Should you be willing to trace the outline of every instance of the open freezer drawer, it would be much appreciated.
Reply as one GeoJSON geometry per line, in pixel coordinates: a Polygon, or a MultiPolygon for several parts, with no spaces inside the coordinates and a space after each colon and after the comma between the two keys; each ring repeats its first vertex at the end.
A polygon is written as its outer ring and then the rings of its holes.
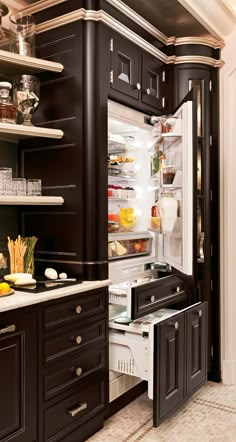
{"type": "Polygon", "coordinates": [[[207,374],[206,341],[207,303],[199,303],[180,311],[163,309],[134,321],[129,325],[116,324],[113,319],[109,324],[109,366],[111,370],[137,377],[148,382],[148,397],[153,400],[153,422],[155,426],[177,408],[185,398],[190,396],[199,386],[206,382],[207,374]]]}
{"type": "Polygon", "coordinates": [[[147,314],[151,313],[165,306],[170,306],[186,299],[187,294],[185,292],[183,283],[180,279],[173,275],[170,275],[159,279],[155,279],[150,276],[137,279],[126,282],[115,284],[109,286],[109,300],[110,304],[125,306],[127,310],[127,317],[134,319],[142,317],[147,314]]]}

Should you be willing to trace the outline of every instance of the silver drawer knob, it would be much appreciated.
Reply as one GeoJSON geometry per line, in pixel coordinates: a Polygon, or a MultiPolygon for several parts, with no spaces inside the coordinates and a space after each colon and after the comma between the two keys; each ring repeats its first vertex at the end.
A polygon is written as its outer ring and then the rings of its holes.
{"type": "Polygon", "coordinates": [[[76,313],[79,314],[81,313],[82,309],[82,308],[79,304],[76,308],[76,313]]]}
{"type": "Polygon", "coordinates": [[[81,344],[82,341],[82,337],[81,336],[77,336],[76,338],[76,342],[78,345],[81,344]]]}
{"type": "Polygon", "coordinates": [[[155,296],[153,294],[150,299],[152,303],[155,302],[155,296]]]}
{"type": "Polygon", "coordinates": [[[175,330],[178,330],[179,326],[178,322],[177,321],[175,322],[170,322],[168,325],[175,328],[175,330]]]}
{"type": "Polygon", "coordinates": [[[81,367],[77,367],[79,368],[75,369],[76,376],[79,376],[77,377],[81,376],[82,372],[82,368],[81,367]]]}

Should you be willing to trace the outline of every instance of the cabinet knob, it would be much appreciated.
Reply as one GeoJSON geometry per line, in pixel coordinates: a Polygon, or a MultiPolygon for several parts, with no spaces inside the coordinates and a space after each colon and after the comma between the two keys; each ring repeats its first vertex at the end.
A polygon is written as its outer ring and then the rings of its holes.
{"type": "Polygon", "coordinates": [[[77,377],[81,376],[82,372],[82,368],[81,367],[77,367],[79,368],[75,369],[76,376],[79,376],[77,377]]]}
{"type": "Polygon", "coordinates": [[[181,289],[180,289],[179,285],[176,289],[176,292],[179,293],[181,289]]]}
{"type": "Polygon", "coordinates": [[[79,304],[76,308],[76,313],[79,314],[81,313],[82,309],[82,308],[79,304]]]}
{"type": "Polygon", "coordinates": [[[141,88],[141,84],[139,83],[137,83],[136,87],[139,91],[141,88]]]}
{"type": "Polygon", "coordinates": [[[202,315],[202,310],[201,309],[195,312],[197,316],[198,315],[201,319],[202,315]]]}
{"type": "Polygon", "coordinates": [[[146,92],[149,96],[151,91],[150,89],[151,88],[147,88],[146,92]]]}
{"type": "Polygon", "coordinates": [[[150,299],[152,303],[155,302],[155,296],[153,294],[150,299]]]}
{"type": "Polygon", "coordinates": [[[70,410],[67,410],[67,414],[68,413],[73,417],[79,413],[81,411],[86,409],[87,407],[87,403],[82,403],[84,404],[77,404],[79,405],[75,408],[70,410]]]}
{"type": "Polygon", "coordinates": [[[81,336],[77,336],[75,339],[77,344],[79,344],[77,345],[81,344],[82,340],[82,337],[81,336]]]}
{"type": "Polygon", "coordinates": [[[175,330],[178,330],[179,326],[178,322],[177,321],[175,322],[169,322],[168,325],[175,328],[175,330]]]}

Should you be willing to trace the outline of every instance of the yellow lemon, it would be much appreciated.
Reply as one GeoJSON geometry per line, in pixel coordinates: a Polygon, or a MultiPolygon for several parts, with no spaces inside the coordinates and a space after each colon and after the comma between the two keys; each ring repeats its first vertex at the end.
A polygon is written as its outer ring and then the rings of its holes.
{"type": "Polygon", "coordinates": [[[4,283],[0,283],[0,293],[5,294],[9,292],[10,291],[10,287],[8,283],[2,282],[4,283]]]}

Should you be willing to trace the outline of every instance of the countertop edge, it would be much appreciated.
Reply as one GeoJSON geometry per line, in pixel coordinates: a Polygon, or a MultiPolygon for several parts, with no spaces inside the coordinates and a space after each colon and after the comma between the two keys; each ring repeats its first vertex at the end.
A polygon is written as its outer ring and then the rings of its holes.
{"type": "Polygon", "coordinates": [[[44,302],[62,298],[68,296],[76,294],[81,294],[87,291],[96,289],[108,286],[111,280],[107,279],[108,280],[94,281],[85,281],[81,284],[64,287],[59,288],[45,292],[35,294],[27,292],[21,291],[16,291],[12,296],[0,298],[0,313],[6,312],[12,310],[19,309],[28,306],[44,302]]]}

